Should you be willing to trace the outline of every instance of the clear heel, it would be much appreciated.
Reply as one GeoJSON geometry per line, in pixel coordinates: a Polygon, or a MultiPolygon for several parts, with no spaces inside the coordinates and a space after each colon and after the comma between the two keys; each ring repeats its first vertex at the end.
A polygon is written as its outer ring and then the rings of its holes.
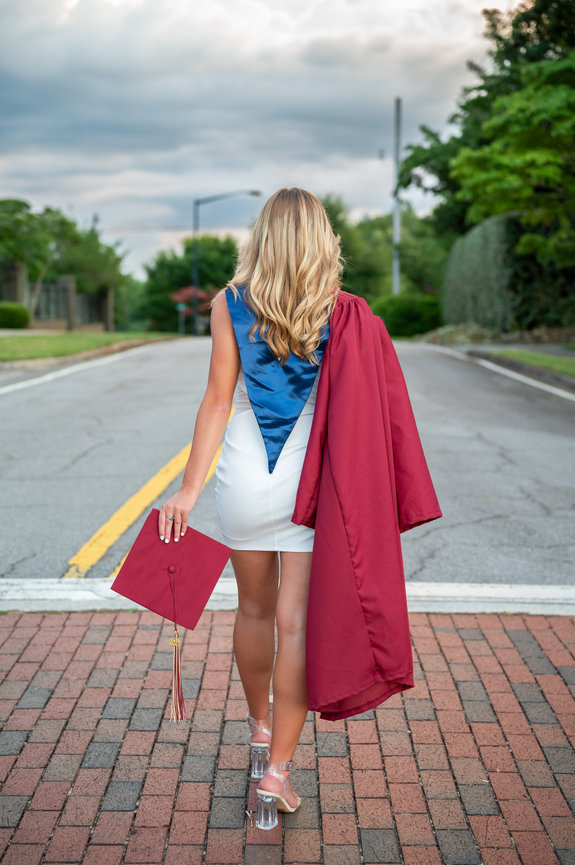
{"type": "Polygon", "coordinates": [[[251,762],[251,778],[256,779],[262,778],[269,762],[269,750],[271,739],[272,725],[271,710],[265,720],[259,722],[248,713],[246,717],[250,731],[246,741],[250,748],[251,762]],[[255,738],[261,741],[251,741],[255,738]]]}
{"type": "Polygon", "coordinates": [[[296,806],[290,806],[285,797],[288,792],[287,779],[278,770],[290,772],[293,766],[293,760],[275,763],[269,763],[263,778],[269,775],[274,777],[282,782],[283,790],[281,794],[257,788],[257,804],[256,828],[268,830],[273,828],[278,824],[277,811],[292,813],[301,806],[301,798],[297,796],[298,800],[296,806]]]}
{"type": "Polygon", "coordinates": [[[251,751],[251,778],[255,779],[259,779],[263,778],[264,773],[269,761],[269,746],[263,745],[252,744],[250,749],[251,751]]]}
{"type": "Polygon", "coordinates": [[[277,804],[277,799],[274,797],[258,791],[257,796],[257,803],[256,828],[266,830],[270,830],[278,826],[277,804]]]}

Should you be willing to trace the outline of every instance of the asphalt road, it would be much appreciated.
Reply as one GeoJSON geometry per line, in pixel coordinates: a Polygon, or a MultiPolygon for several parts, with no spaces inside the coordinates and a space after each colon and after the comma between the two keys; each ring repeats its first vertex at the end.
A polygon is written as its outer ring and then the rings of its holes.
{"type": "MultiPolygon", "coordinates": [[[[575,552],[575,470],[574,403],[500,375],[433,345],[395,342],[426,455],[444,517],[402,535],[406,580],[471,583],[573,584],[575,552]]],[[[0,377],[1,448],[0,453],[0,578],[59,578],[67,571],[69,560],[129,497],[191,440],[196,413],[207,381],[210,345],[209,337],[155,344],[81,366],[77,371],[19,390],[1,393],[2,385],[23,377],[12,372],[0,377]]],[[[193,526],[218,538],[213,478],[202,494],[190,521],[193,526]]],[[[132,544],[145,515],[128,530],[89,573],[90,578],[108,576],[132,544]]],[[[179,485],[175,481],[155,504],[159,505],[179,485]]]]}

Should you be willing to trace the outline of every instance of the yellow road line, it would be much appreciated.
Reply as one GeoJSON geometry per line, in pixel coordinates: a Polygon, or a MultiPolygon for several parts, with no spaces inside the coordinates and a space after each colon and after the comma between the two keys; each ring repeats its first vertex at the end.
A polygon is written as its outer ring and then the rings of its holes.
{"type": "Polygon", "coordinates": [[[126,559],[128,554],[126,554],[122,559],[120,562],[109,575],[110,580],[111,579],[115,579],[124,563],[126,559]]]}
{"type": "MultiPolygon", "coordinates": [[[[190,452],[190,444],[188,444],[161,469],[135,494],[120,507],[109,519],[69,561],[69,567],[64,578],[82,578],[103,557],[110,548],[136,520],[162,493],[184,469],[190,452]]],[[[221,444],[215,455],[202,488],[207,484],[214,474],[222,449],[221,444]]]]}

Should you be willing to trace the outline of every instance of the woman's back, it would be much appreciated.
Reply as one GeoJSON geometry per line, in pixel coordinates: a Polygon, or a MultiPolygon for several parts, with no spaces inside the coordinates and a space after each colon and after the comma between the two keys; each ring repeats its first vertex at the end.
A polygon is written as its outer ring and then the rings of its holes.
{"type": "MultiPolygon", "coordinates": [[[[257,329],[249,338],[256,316],[246,299],[244,286],[237,286],[238,296],[234,297],[229,290],[225,293],[240,354],[241,370],[241,381],[237,390],[240,403],[236,408],[244,408],[246,395],[259,426],[268,455],[269,472],[273,471],[282,449],[304,407],[307,412],[315,403],[315,391],[310,403],[310,398],[320,366],[298,357],[291,351],[285,363],[280,363],[257,329]]],[[[322,330],[320,343],[315,354],[320,365],[329,335],[329,322],[322,330]]]]}
{"type": "MultiPolygon", "coordinates": [[[[254,412],[249,396],[245,376],[242,368],[240,368],[238,380],[234,396],[234,415],[247,410],[254,412]]],[[[319,369],[308,397],[301,410],[301,414],[314,414],[317,391],[319,380],[319,369]]]]}
{"type": "Polygon", "coordinates": [[[225,543],[233,549],[276,550],[309,552],[313,547],[314,530],[305,526],[297,526],[291,522],[298,485],[312,422],[322,357],[329,334],[329,327],[325,328],[322,342],[318,351],[320,365],[315,365],[291,353],[285,364],[280,364],[258,331],[250,341],[249,332],[255,318],[240,286],[237,299],[229,292],[225,292],[238,345],[241,365],[235,392],[234,412],[225,434],[222,450],[216,470],[216,509],[221,532],[225,543]]]}

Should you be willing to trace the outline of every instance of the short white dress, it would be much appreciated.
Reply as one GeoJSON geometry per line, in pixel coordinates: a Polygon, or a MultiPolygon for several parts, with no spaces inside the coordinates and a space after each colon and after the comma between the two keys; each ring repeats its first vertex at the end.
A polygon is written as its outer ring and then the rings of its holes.
{"type": "Polygon", "coordinates": [[[222,450],[216,469],[216,510],[223,542],[232,549],[292,551],[308,552],[313,550],[314,529],[291,522],[298,486],[314,413],[319,374],[316,378],[310,394],[282,449],[272,474],[268,469],[268,456],[262,435],[248,396],[243,370],[240,370],[235,396],[235,409],[225,434],[222,450]]]}
{"type": "Polygon", "coordinates": [[[317,354],[320,365],[314,365],[292,354],[286,364],[280,365],[268,345],[257,332],[255,342],[250,341],[248,333],[256,315],[244,298],[244,287],[238,286],[239,296],[236,300],[228,289],[226,295],[240,354],[241,366],[235,393],[234,413],[226,430],[221,454],[216,469],[215,497],[217,518],[223,542],[233,549],[306,552],[312,551],[315,529],[291,522],[314,413],[322,359],[329,332],[327,324],[317,354]]]}

